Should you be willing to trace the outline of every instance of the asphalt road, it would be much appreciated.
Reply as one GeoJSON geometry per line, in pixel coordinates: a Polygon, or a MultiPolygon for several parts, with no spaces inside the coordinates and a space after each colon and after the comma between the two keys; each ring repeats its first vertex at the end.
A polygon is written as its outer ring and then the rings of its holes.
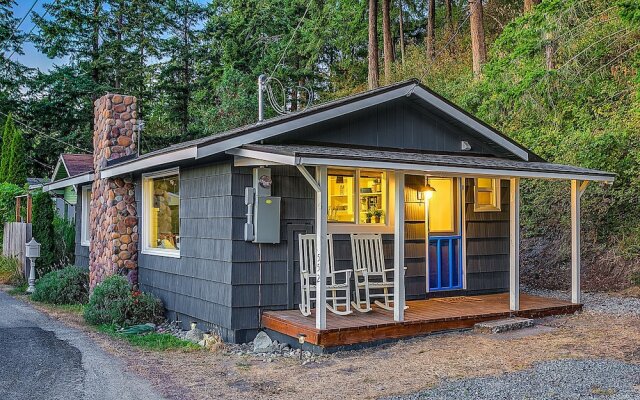
{"type": "Polygon", "coordinates": [[[45,400],[62,399],[141,399],[162,399],[147,381],[124,370],[123,364],[117,359],[103,351],[85,334],[51,319],[23,303],[0,291],[0,399],[4,400],[41,399],[45,400]]]}

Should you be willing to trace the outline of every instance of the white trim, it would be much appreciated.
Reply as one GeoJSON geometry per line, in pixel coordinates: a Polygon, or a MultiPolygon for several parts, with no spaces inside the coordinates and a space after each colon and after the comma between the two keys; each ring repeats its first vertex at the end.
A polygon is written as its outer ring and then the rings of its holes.
{"type": "Polygon", "coordinates": [[[94,181],[94,173],[84,173],[86,174],[79,175],[54,182],[49,184],[43,185],[43,191],[48,192],[57,189],[66,188],[64,187],[76,185],[94,181]]]}
{"type": "Polygon", "coordinates": [[[467,248],[466,217],[466,177],[458,177],[460,197],[459,200],[460,207],[461,241],[461,248],[462,278],[463,282],[462,289],[465,290],[467,289],[467,248]]]}
{"type": "Polygon", "coordinates": [[[404,321],[405,298],[405,275],[404,271],[405,263],[405,224],[404,220],[405,196],[404,192],[405,186],[405,176],[403,172],[399,171],[395,171],[395,186],[396,210],[394,218],[395,225],[394,234],[394,293],[393,301],[394,321],[399,322],[404,321]]]}
{"type": "MultiPolygon", "coordinates": [[[[149,247],[149,226],[147,226],[147,221],[151,220],[149,215],[150,209],[149,205],[150,201],[149,194],[146,187],[146,180],[164,177],[178,174],[178,180],[180,183],[180,172],[178,167],[165,170],[142,174],[141,184],[142,182],[142,225],[141,223],[142,230],[142,246],[140,246],[142,254],[176,258],[181,258],[180,249],[161,249],[149,247]]],[[[180,220],[182,202],[180,202],[179,213],[178,219],[180,220]]]]}
{"type": "MultiPolygon", "coordinates": [[[[273,136],[298,129],[370,107],[407,95],[407,84],[398,88],[355,101],[314,113],[280,123],[276,122],[270,126],[262,128],[258,127],[256,131],[239,135],[213,143],[199,147],[197,153],[197,158],[201,158],[223,152],[233,148],[239,147],[245,144],[258,142],[273,136]]],[[[270,121],[266,121],[261,124],[268,125],[270,121]]]]}
{"type": "Polygon", "coordinates": [[[81,194],[81,208],[82,212],[81,216],[81,246],[90,246],[90,200],[91,202],[90,194],[92,191],[92,186],[86,186],[82,187],[81,194]]]}
{"type": "Polygon", "coordinates": [[[278,163],[279,164],[292,165],[296,165],[296,158],[293,156],[274,153],[269,153],[253,150],[238,148],[229,149],[226,153],[232,155],[243,158],[247,158],[257,160],[261,160],[278,163]]]}
{"type": "Polygon", "coordinates": [[[100,178],[102,179],[130,173],[139,170],[147,168],[158,167],[164,164],[168,164],[196,158],[197,150],[196,146],[194,145],[189,147],[177,150],[159,154],[155,156],[151,156],[105,168],[100,171],[100,178]]]}
{"type": "Polygon", "coordinates": [[[520,248],[520,199],[519,178],[510,178],[510,242],[510,282],[509,286],[510,290],[510,311],[518,311],[520,308],[519,266],[520,248]]]}
{"type": "Polygon", "coordinates": [[[571,302],[578,305],[581,301],[580,280],[581,261],[580,256],[581,249],[580,246],[580,198],[587,186],[583,186],[579,180],[572,180],[571,183],[571,302]]]}
{"type": "Polygon", "coordinates": [[[234,166],[239,167],[260,167],[264,166],[283,165],[283,164],[275,162],[245,157],[239,156],[234,156],[234,166]]]}
{"type": "Polygon", "coordinates": [[[316,309],[315,313],[316,325],[316,329],[326,329],[326,274],[328,270],[328,243],[326,239],[327,235],[327,208],[328,200],[326,195],[327,189],[327,167],[316,167],[316,182],[320,190],[316,192],[316,271],[317,275],[316,284],[316,309]]]}
{"type": "Polygon", "coordinates": [[[478,121],[419,86],[416,86],[412,93],[418,96],[443,112],[451,116],[465,125],[481,134],[524,160],[529,161],[529,153],[521,147],[513,143],[478,121]]]}
{"type": "Polygon", "coordinates": [[[414,171],[418,173],[447,174],[438,176],[454,176],[506,178],[512,177],[529,178],[556,179],[575,179],[613,183],[615,178],[610,176],[591,175],[576,173],[565,173],[526,171],[519,170],[499,169],[442,166],[436,165],[404,163],[399,163],[392,161],[375,161],[321,158],[317,157],[299,157],[298,163],[304,165],[323,165],[362,168],[403,170],[409,173],[414,171]]]}
{"type": "Polygon", "coordinates": [[[61,164],[63,165],[67,174],[67,177],[69,177],[68,169],[67,168],[63,158],[61,154],[55,167],[52,175],[51,180],[54,181],[57,174],[59,170],[61,164]]]}

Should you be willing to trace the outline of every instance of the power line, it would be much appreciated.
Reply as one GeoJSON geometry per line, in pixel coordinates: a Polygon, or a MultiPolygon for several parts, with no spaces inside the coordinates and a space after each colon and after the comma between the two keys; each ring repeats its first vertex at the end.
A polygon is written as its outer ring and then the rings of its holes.
{"type": "Polygon", "coordinates": [[[304,19],[308,11],[313,0],[308,0],[304,13],[300,19],[283,51],[279,60],[269,75],[269,77],[273,76],[273,75],[284,59],[286,53],[294,38],[304,19]]]}
{"type": "MultiPolygon", "coordinates": [[[[32,28],[30,30],[27,34],[28,37],[31,33],[32,33],[36,26],[36,24],[33,24],[32,28]]],[[[14,50],[11,54],[7,59],[10,60],[17,51],[15,48],[14,50]]],[[[43,19],[46,15],[47,15],[49,10],[47,8],[42,16],[43,19]]]]}
{"type": "Polygon", "coordinates": [[[4,42],[6,43],[10,42],[15,36],[16,33],[29,15],[39,0],[35,0],[25,15],[21,20],[14,30],[9,38],[4,42]]]}
{"type": "MultiPolygon", "coordinates": [[[[36,133],[44,136],[56,141],[60,143],[77,149],[81,151],[90,154],[93,153],[87,149],[68,143],[62,140],[50,135],[29,126],[12,116],[16,123],[36,133]]],[[[9,116],[0,110],[0,115],[7,117],[9,116]]]]}

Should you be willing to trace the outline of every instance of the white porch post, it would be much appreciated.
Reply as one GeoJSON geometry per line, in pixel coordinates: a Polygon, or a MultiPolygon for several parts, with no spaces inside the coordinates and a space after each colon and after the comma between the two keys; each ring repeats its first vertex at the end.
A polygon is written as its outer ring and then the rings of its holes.
{"type": "Polygon", "coordinates": [[[400,322],[404,321],[405,297],[404,264],[404,255],[405,233],[404,225],[405,203],[404,191],[405,183],[405,176],[403,171],[395,171],[395,217],[394,224],[395,228],[394,233],[394,301],[393,305],[394,309],[394,321],[400,322]]]}
{"type": "Polygon", "coordinates": [[[577,304],[581,303],[580,282],[580,228],[580,199],[586,188],[588,181],[571,180],[571,299],[572,303],[577,304]]]}
{"type": "Polygon", "coordinates": [[[317,271],[316,294],[316,329],[326,329],[326,277],[328,261],[327,230],[327,166],[316,166],[316,180],[320,190],[316,195],[316,261],[317,271]]]}
{"type": "Polygon", "coordinates": [[[510,178],[510,286],[510,311],[517,311],[520,309],[519,300],[519,260],[520,228],[519,215],[520,201],[519,178],[510,178]]]}

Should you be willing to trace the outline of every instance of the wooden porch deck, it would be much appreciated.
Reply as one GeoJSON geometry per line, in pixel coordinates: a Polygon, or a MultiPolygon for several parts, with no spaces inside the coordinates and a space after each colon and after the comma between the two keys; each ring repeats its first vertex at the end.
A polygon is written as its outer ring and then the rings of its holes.
{"type": "Polygon", "coordinates": [[[264,312],[262,316],[262,327],[292,338],[297,342],[298,334],[305,334],[307,343],[324,348],[348,346],[405,338],[443,331],[470,328],[478,322],[505,318],[512,316],[535,318],[553,315],[569,314],[582,309],[582,305],[567,301],[524,294],[520,295],[520,310],[516,312],[509,311],[509,293],[500,294],[436,298],[422,300],[408,301],[404,322],[394,322],[393,312],[377,308],[366,314],[356,312],[347,316],[340,316],[327,312],[327,330],[316,330],[314,314],[306,318],[297,310],[271,311],[264,312]]]}

